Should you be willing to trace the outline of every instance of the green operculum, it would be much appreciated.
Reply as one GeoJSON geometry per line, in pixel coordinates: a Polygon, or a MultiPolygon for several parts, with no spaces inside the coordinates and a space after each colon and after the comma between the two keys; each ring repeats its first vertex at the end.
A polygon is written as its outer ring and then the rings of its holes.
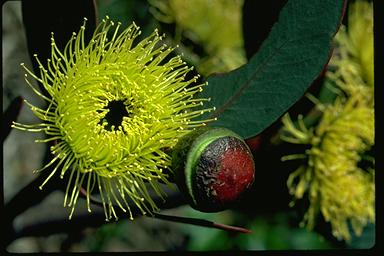
{"type": "Polygon", "coordinates": [[[91,194],[98,196],[103,203],[107,220],[117,216],[114,207],[118,206],[132,217],[130,207],[135,204],[144,214],[159,210],[152,197],[165,195],[158,181],[168,184],[167,175],[164,170],[169,168],[171,157],[163,150],[175,147],[179,138],[197,127],[205,125],[208,120],[196,120],[197,117],[212,109],[202,109],[203,102],[209,100],[194,97],[196,93],[201,92],[204,84],[196,84],[197,76],[187,81],[186,76],[191,70],[179,56],[166,57],[174,50],[161,43],[161,38],[156,31],[135,45],[134,41],[140,33],[139,28],[134,24],[120,32],[120,22],[116,25],[106,17],[96,29],[89,43],[84,41],[85,21],[78,34],[73,35],[63,51],[58,50],[52,34],[52,53],[47,66],[40,65],[40,76],[35,75],[27,68],[26,80],[33,90],[48,103],[46,109],[39,108],[27,102],[36,116],[41,119],[43,123],[28,125],[15,123],[14,127],[19,129],[46,133],[48,138],[39,142],[57,141],[50,149],[54,156],[53,160],[44,167],[55,166],[46,181],[57,172],[69,178],[63,205],[72,207],[71,217],[82,187],[86,192],[89,212],[91,194]],[[43,84],[49,95],[43,95],[28,81],[28,75],[43,84]]]}

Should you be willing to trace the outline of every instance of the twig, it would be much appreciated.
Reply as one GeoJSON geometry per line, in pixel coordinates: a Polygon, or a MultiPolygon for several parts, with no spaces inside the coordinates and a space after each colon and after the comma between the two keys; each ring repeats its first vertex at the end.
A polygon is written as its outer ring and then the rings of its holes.
{"type": "Polygon", "coordinates": [[[36,178],[17,193],[5,206],[5,210],[8,222],[12,225],[12,222],[15,218],[26,210],[35,205],[39,203],[54,190],[58,190],[63,188],[63,183],[61,179],[57,176],[52,177],[49,183],[44,186],[44,189],[40,190],[39,187],[44,181],[50,173],[50,166],[45,171],[36,178]]]}
{"type": "Polygon", "coordinates": [[[213,228],[221,229],[221,230],[238,232],[245,233],[250,233],[253,231],[244,228],[235,226],[227,225],[206,220],[202,219],[191,218],[187,217],[173,216],[156,213],[153,213],[153,217],[159,219],[174,222],[189,224],[199,226],[213,228]]]}
{"type": "Polygon", "coordinates": [[[14,99],[12,101],[8,107],[3,114],[1,140],[3,144],[5,140],[11,131],[11,126],[13,121],[16,121],[21,109],[23,103],[23,99],[20,95],[14,99]]]}
{"type": "Polygon", "coordinates": [[[46,185],[42,191],[38,188],[50,173],[48,168],[46,172],[41,174],[16,194],[4,207],[2,211],[4,213],[3,224],[2,226],[6,233],[7,234],[3,240],[6,245],[16,239],[17,233],[14,227],[13,223],[15,218],[31,207],[39,203],[47,196],[53,191],[62,188],[61,181],[58,176],[53,177],[50,183],[46,185]]]}
{"type": "MultiPolygon", "coordinates": [[[[173,216],[156,213],[153,213],[153,215],[147,217],[151,217],[159,219],[173,222],[189,224],[199,226],[219,229],[229,231],[245,233],[251,233],[251,230],[245,229],[245,228],[228,225],[217,223],[210,221],[202,219],[191,218],[187,217],[173,216]]],[[[90,195],[89,197],[91,202],[96,205],[100,206],[104,205],[100,201],[90,195]]],[[[87,193],[85,189],[81,187],[80,192],[84,198],[85,196],[86,198],[87,193]]]]}
{"type": "MultiPolygon", "coordinates": [[[[83,214],[78,214],[73,216],[71,220],[67,218],[62,218],[45,220],[31,224],[32,225],[27,225],[17,230],[12,234],[7,234],[6,239],[7,244],[19,238],[29,236],[47,236],[52,234],[73,232],[81,230],[87,227],[98,227],[102,225],[102,224],[106,224],[104,212],[101,210],[99,211],[95,211],[90,214],[87,212],[83,214]]],[[[163,200],[160,196],[153,199],[162,209],[170,209],[181,205],[185,203],[184,199],[182,197],[179,193],[168,194],[168,200],[162,204],[163,200]]],[[[142,216],[141,211],[137,208],[132,207],[132,215],[135,217],[142,216]]],[[[120,213],[121,219],[128,219],[130,215],[120,213]]]]}

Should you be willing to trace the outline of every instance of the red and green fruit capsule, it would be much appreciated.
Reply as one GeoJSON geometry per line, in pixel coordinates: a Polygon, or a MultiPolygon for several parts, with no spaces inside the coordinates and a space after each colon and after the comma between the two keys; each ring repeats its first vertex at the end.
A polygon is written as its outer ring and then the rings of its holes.
{"type": "Polygon", "coordinates": [[[176,146],[172,156],[172,168],[174,171],[176,183],[181,191],[187,198],[191,206],[197,210],[205,212],[217,212],[228,208],[234,204],[239,198],[252,184],[254,180],[255,167],[252,154],[248,146],[240,136],[233,132],[225,128],[207,127],[193,131],[180,140],[176,146]]]}

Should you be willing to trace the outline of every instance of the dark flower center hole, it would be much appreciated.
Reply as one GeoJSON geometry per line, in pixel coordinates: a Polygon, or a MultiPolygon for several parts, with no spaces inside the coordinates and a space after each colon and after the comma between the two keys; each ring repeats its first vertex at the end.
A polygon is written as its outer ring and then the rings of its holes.
{"type": "Polygon", "coordinates": [[[124,102],[123,100],[117,100],[115,101],[110,101],[106,107],[103,109],[108,109],[109,111],[102,120],[100,120],[99,124],[101,125],[106,122],[107,124],[104,128],[109,131],[116,130],[121,124],[123,120],[123,117],[128,117],[129,115],[129,111],[127,110],[127,106],[124,102]],[[114,128],[111,127],[113,126],[114,128]]]}

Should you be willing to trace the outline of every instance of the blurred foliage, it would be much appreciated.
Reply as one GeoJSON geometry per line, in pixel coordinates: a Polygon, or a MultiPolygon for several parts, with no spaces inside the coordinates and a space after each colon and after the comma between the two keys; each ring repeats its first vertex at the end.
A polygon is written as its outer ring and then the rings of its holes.
{"type": "MultiPolygon", "coordinates": [[[[176,44],[184,44],[186,38],[194,43],[201,46],[204,50],[203,54],[194,52],[191,48],[183,53],[186,55],[194,55],[196,60],[194,64],[202,75],[207,76],[213,73],[222,73],[237,68],[246,62],[243,46],[242,27],[242,11],[243,0],[213,0],[209,1],[203,0],[148,0],[152,6],[151,11],[158,20],[164,23],[175,24],[174,40],[176,44]]],[[[185,44],[183,48],[189,47],[185,44]]]]}
{"type": "Polygon", "coordinates": [[[142,217],[134,221],[126,220],[121,220],[103,225],[96,229],[88,229],[85,236],[81,242],[90,252],[121,251],[170,251],[185,250],[185,246],[187,242],[187,237],[180,228],[182,224],[177,224],[155,219],[148,217],[142,217]]]}
{"type": "Polygon", "coordinates": [[[353,233],[351,234],[351,238],[348,244],[347,243],[347,248],[362,249],[372,248],[375,244],[376,243],[376,239],[375,228],[376,230],[375,224],[371,223],[367,224],[362,231],[362,233],[358,236],[353,233]]]}
{"type": "MultiPolygon", "coordinates": [[[[326,249],[334,248],[332,244],[327,241],[319,234],[298,228],[294,221],[294,216],[293,212],[280,212],[266,216],[251,217],[236,211],[226,211],[215,214],[214,221],[236,225],[244,226],[253,232],[249,234],[233,233],[224,232],[219,230],[209,229],[203,230],[198,227],[184,225],[183,229],[187,232],[190,237],[190,241],[186,249],[193,251],[222,250],[283,250],[294,249],[298,250],[313,249],[326,249]]],[[[196,217],[207,219],[213,219],[212,215],[195,211],[191,209],[185,209],[185,214],[196,217]]]]}
{"type": "Polygon", "coordinates": [[[210,251],[215,250],[219,251],[232,250],[287,250],[326,249],[335,248],[331,243],[326,240],[319,234],[299,228],[293,220],[294,216],[293,212],[282,212],[271,215],[252,218],[239,212],[231,211],[225,211],[217,213],[213,216],[212,214],[199,212],[187,206],[176,209],[177,214],[185,216],[210,220],[217,222],[233,225],[241,225],[251,230],[253,233],[247,234],[226,232],[221,230],[199,227],[191,225],[173,223],[148,219],[141,219],[134,222],[124,220],[114,223],[106,224],[94,231],[90,231],[82,243],[86,245],[91,252],[113,251],[118,251],[123,250],[128,247],[134,250],[145,250],[146,244],[149,251],[153,250],[190,251],[210,251]],[[156,241],[153,240],[153,236],[157,236],[156,241]]]}
{"type": "Polygon", "coordinates": [[[119,21],[122,23],[122,29],[130,25],[134,22],[139,26],[142,32],[142,37],[148,36],[152,33],[154,29],[158,27],[157,22],[149,11],[149,7],[150,7],[146,1],[141,1],[135,0],[131,1],[115,0],[96,0],[98,10],[98,14],[99,20],[103,19],[107,15],[112,19],[110,20],[119,21]]]}

